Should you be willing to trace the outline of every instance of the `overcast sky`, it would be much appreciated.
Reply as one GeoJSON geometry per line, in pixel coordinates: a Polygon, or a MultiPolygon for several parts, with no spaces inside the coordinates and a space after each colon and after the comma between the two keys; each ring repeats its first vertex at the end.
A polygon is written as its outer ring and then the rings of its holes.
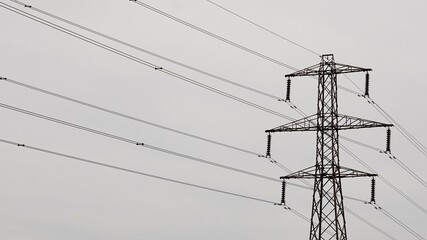
{"type": "MultiPolygon", "coordinates": [[[[111,169],[1,143],[0,172],[0,239],[186,239],[308,239],[309,223],[290,212],[272,204],[190,187],[111,169]]],[[[262,154],[266,148],[265,130],[284,124],[288,120],[248,106],[94,46],[0,7],[0,76],[8,78],[164,126],[262,154]]],[[[425,56],[427,52],[426,1],[296,1],[214,0],[219,4],[317,53],[335,55],[336,62],[374,69],[371,75],[370,95],[373,99],[422,143],[427,143],[425,119],[427,115],[425,91],[425,56]]],[[[160,55],[261,91],[285,98],[285,75],[293,71],[198,32],[127,0],[80,1],[27,0],[25,3],[160,55]]],[[[275,202],[280,201],[281,184],[219,168],[75,129],[0,107],[1,121],[0,138],[146,173],[275,202]]],[[[144,143],[278,179],[287,173],[264,158],[233,150],[96,110],[2,81],[0,86],[0,103],[20,108],[144,143]]],[[[320,58],[314,54],[256,27],[204,0],[140,0],[145,3],[232,41],[299,69],[317,64],[320,58]]],[[[297,119],[302,117],[285,103],[220,81],[128,47],[113,42],[45,16],[10,1],[1,1],[133,55],[161,67],[238,97],[297,119]]],[[[427,189],[385,155],[351,143],[340,141],[379,174],[426,209],[427,189]]],[[[315,132],[301,133],[278,133],[273,135],[272,157],[294,172],[315,163],[315,132]]],[[[379,179],[377,185],[377,204],[423,237],[427,239],[426,215],[379,179]]],[[[345,206],[398,239],[417,239],[372,206],[345,198],[345,206]]],[[[427,159],[397,131],[393,129],[392,152],[412,170],[426,181],[427,159]]],[[[384,122],[388,122],[365,99],[348,92],[339,90],[339,109],[341,113],[384,122]]],[[[317,84],[313,78],[298,78],[292,81],[292,101],[308,115],[316,112],[317,84]]],[[[289,186],[286,198],[288,205],[308,218],[311,210],[312,191],[289,186]]],[[[389,239],[347,212],[348,239],[389,239]]],[[[385,149],[385,129],[351,130],[339,133],[378,148],[385,149]]],[[[343,183],[344,195],[370,201],[370,179],[345,179],[343,183]]],[[[370,171],[345,153],[341,152],[341,165],[365,171],[370,171]]],[[[348,75],[360,88],[364,89],[364,73],[348,75]]],[[[343,76],[338,77],[339,84],[355,91],[359,90],[343,76]]]]}

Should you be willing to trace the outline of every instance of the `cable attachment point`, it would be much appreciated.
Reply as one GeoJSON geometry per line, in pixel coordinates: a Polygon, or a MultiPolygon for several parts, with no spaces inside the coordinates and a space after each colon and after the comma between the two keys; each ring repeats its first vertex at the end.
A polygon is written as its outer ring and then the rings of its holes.
{"type": "Polygon", "coordinates": [[[365,92],[364,96],[367,97],[369,97],[369,91],[370,79],[369,72],[366,72],[365,79],[365,92]]]}
{"type": "Polygon", "coordinates": [[[385,153],[391,153],[391,148],[390,150],[391,142],[391,129],[389,128],[387,128],[386,144],[386,149],[385,153]]]}
{"type": "Polygon", "coordinates": [[[140,142],[142,143],[136,143],[137,146],[144,146],[144,143],[140,142]]]}
{"type": "Polygon", "coordinates": [[[288,77],[287,82],[286,97],[285,101],[288,102],[290,102],[290,97],[291,85],[291,81],[290,77],[288,77]]]}
{"type": "Polygon", "coordinates": [[[26,5],[25,3],[24,7],[31,8],[33,7],[30,5],[26,5]]]}
{"type": "Polygon", "coordinates": [[[266,158],[271,158],[271,134],[269,133],[267,137],[267,145],[266,158]]]}
{"type": "Polygon", "coordinates": [[[5,77],[0,77],[0,80],[7,80],[7,78],[5,77]]]}
{"type": "Polygon", "coordinates": [[[162,70],[164,68],[162,67],[156,67],[153,69],[158,70],[162,70]]]}
{"type": "Polygon", "coordinates": [[[274,205],[279,206],[284,206],[282,207],[286,210],[293,210],[288,206],[284,205],[280,203],[274,203],[274,205]]]}
{"type": "Polygon", "coordinates": [[[18,147],[25,147],[25,144],[17,144],[18,147]]]}

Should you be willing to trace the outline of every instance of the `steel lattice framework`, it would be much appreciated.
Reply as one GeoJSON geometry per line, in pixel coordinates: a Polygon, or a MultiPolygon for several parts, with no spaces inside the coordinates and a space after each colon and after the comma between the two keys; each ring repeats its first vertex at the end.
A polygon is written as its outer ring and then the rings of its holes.
{"type": "Polygon", "coordinates": [[[339,154],[339,130],[381,127],[391,127],[392,125],[339,114],[338,113],[337,80],[337,74],[360,72],[367,72],[372,70],[370,69],[335,63],[333,54],[322,55],[321,63],[288,75],[288,80],[292,77],[307,76],[318,76],[318,91],[317,114],[289,123],[283,125],[266,131],[267,133],[301,131],[316,131],[317,135],[316,157],[316,161],[315,165],[280,178],[284,181],[287,179],[314,179],[314,184],[312,206],[310,234],[309,239],[314,240],[332,239],[341,240],[347,240],[345,213],[343,201],[341,178],[368,177],[373,177],[377,175],[339,166],[340,165],[339,154]]]}

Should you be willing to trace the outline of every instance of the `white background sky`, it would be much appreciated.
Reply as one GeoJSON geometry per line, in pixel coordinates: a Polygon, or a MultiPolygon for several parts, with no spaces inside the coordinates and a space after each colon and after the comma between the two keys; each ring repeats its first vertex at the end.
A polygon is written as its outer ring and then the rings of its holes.
{"type": "MultiPolygon", "coordinates": [[[[193,188],[78,162],[0,143],[0,239],[308,239],[309,224],[291,213],[273,205],[193,188]]],[[[286,120],[220,96],[98,48],[1,8],[0,13],[0,75],[176,129],[261,153],[265,152],[266,138],[264,130],[284,124],[286,120]]],[[[426,142],[425,73],[427,3],[423,1],[264,1],[218,0],[216,2],[300,44],[320,53],[333,53],[337,62],[371,68],[371,97],[421,141],[426,142]]],[[[110,0],[72,1],[28,0],[26,3],[172,59],[272,94],[285,97],[285,74],[293,72],[181,25],[129,1],[110,0]]],[[[273,201],[280,200],[280,184],[179,158],[63,126],[0,108],[1,120],[0,138],[153,174],[273,201]]],[[[0,102],[211,161],[277,178],[287,173],[264,159],[210,144],[97,111],[1,81],[0,102]]],[[[298,68],[303,68],[319,63],[318,57],[247,23],[205,1],[185,0],[144,0],[144,2],[214,33],[298,68]]],[[[285,104],[241,89],[76,29],[79,32],[188,77],[295,118],[301,117],[285,104]]],[[[426,208],[427,189],[414,180],[385,155],[350,143],[342,142],[379,173],[421,205],[426,208]]],[[[293,171],[313,165],[315,160],[315,133],[275,133],[272,146],[272,156],[293,171]]],[[[421,235],[427,237],[425,225],[427,216],[379,180],[377,186],[377,203],[421,235]]],[[[416,239],[371,206],[345,199],[345,205],[398,239],[416,239]]],[[[392,152],[425,180],[427,160],[397,132],[393,131],[392,152]]],[[[307,114],[316,113],[316,80],[309,78],[297,78],[292,83],[292,101],[307,114]]],[[[379,121],[386,121],[364,99],[340,90],[339,112],[379,121]]],[[[312,192],[288,186],[287,197],[289,206],[310,217],[312,192]]],[[[388,239],[347,213],[348,239],[388,239]]],[[[341,133],[380,148],[385,146],[385,129],[371,129],[341,133]]],[[[369,200],[370,179],[343,180],[344,195],[369,200]]],[[[342,151],[341,160],[342,165],[368,171],[342,151]]],[[[363,88],[364,74],[352,74],[351,79],[363,88]]],[[[338,84],[358,90],[341,76],[338,84]]],[[[28,10],[9,1],[1,1],[24,10],[28,10]]]]}

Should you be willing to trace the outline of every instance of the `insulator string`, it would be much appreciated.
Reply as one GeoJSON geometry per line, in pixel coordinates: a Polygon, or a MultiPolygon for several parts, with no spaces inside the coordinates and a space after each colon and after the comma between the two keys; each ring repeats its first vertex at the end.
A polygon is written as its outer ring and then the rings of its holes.
{"type": "Polygon", "coordinates": [[[285,206],[286,205],[285,201],[286,187],[286,182],[284,179],[282,182],[282,189],[281,200],[281,204],[285,206]]]}
{"type": "Polygon", "coordinates": [[[286,96],[286,101],[289,102],[290,102],[290,97],[291,85],[291,81],[290,76],[287,80],[286,96]]]}
{"type": "Polygon", "coordinates": [[[365,79],[365,97],[369,97],[369,89],[370,79],[369,72],[366,72],[365,79]]]}
{"type": "Polygon", "coordinates": [[[391,130],[389,127],[387,130],[386,145],[386,153],[391,153],[391,148],[390,150],[391,144],[391,130]]]}
{"type": "Polygon", "coordinates": [[[371,182],[371,198],[370,203],[374,203],[374,204],[376,203],[375,194],[375,179],[376,178],[372,177],[371,182]]]}
{"type": "Polygon", "coordinates": [[[266,156],[267,158],[271,158],[271,134],[269,133],[267,137],[267,147],[266,156]]]}

